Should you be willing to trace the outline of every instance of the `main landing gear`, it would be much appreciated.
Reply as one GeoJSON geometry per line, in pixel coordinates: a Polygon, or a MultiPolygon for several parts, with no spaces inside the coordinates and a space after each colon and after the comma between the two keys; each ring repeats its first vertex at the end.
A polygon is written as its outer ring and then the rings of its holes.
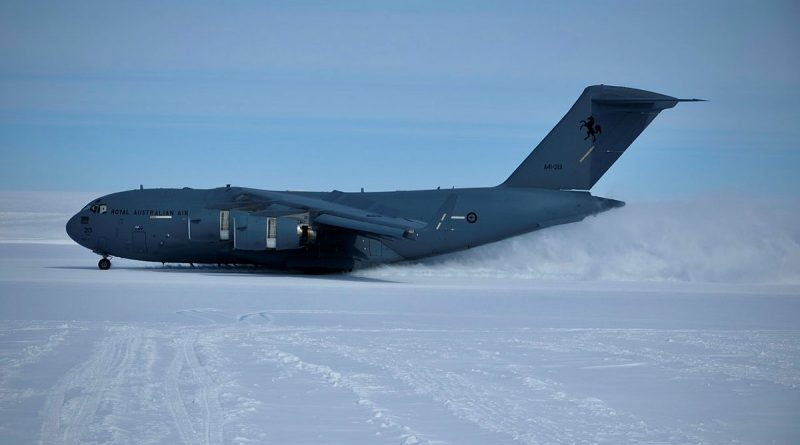
{"type": "Polygon", "coordinates": [[[106,270],[110,269],[111,265],[111,261],[106,257],[103,257],[103,258],[99,260],[98,265],[99,269],[102,270],[106,270]]]}

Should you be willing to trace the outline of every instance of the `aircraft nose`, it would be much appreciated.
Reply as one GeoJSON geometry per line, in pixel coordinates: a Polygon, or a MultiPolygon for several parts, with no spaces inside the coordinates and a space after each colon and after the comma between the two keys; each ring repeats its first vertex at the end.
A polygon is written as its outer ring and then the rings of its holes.
{"type": "Polygon", "coordinates": [[[81,241],[82,235],[80,231],[80,214],[74,214],[68,221],[66,225],[66,231],[69,237],[78,244],[82,245],[81,241]]]}

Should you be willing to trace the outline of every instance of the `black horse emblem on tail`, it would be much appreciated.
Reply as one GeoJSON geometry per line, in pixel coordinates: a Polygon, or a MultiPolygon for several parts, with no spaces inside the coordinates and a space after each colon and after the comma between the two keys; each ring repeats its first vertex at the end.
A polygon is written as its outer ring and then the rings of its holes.
{"type": "Polygon", "coordinates": [[[602,132],[601,126],[595,123],[595,119],[593,116],[589,116],[586,120],[581,120],[579,129],[586,128],[587,136],[583,139],[586,140],[590,137],[592,138],[592,143],[596,142],[596,136],[601,134],[602,132]]]}

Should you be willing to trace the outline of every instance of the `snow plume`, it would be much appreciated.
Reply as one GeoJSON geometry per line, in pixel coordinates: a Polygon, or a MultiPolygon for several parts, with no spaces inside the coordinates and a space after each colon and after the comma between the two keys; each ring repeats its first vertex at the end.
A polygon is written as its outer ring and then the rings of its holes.
{"type": "Polygon", "coordinates": [[[800,200],[794,198],[766,203],[754,198],[740,198],[713,196],[687,200],[655,203],[633,203],[574,224],[554,227],[467,251],[410,264],[392,265],[362,272],[373,277],[421,276],[496,277],[590,281],[653,281],[800,284],[800,200]]]}

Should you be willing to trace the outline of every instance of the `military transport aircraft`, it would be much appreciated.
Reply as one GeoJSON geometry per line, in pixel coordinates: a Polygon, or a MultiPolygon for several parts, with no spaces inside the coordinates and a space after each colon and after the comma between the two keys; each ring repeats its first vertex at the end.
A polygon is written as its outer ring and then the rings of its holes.
{"type": "Polygon", "coordinates": [[[496,187],[363,193],[271,191],[229,186],[212,189],[140,189],[115,193],[95,199],[68,221],[66,231],[74,241],[103,257],[97,265],[104,270],[111,268],[110,256],[165,263],[253,264],[273,268],[320,272],[346,271],[383,263],[410,260],[462,250],[555,225],[574,222],[624,204],[620,201],[592,196],[588,191],[662,110],[673,107],[679,102],[699,99],[681,99],[632,88],[598,85],[586,88],[564,117],[505,181],[496,187]]]}

